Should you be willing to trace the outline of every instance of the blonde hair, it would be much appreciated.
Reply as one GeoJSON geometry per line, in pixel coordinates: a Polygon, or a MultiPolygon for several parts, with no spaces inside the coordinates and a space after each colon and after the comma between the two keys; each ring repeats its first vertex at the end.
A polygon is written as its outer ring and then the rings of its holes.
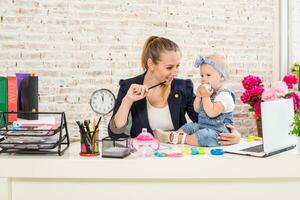
{"type": "MultiPolygon", "coordinates": [[[[173,41],[163,37],[154,36],[150,36],[146,41],[143,47],[142,53],[141,56],[141,65],[144,70],[148,70],[148,66],[147,62],[149,58],[151,59],[154,64],[158,64],[158,62],[160,58],[160,54],[166,51],[171,51],[180,52],[179,46],[174,42],[173,41]]],[[[162,92],[163,102],[166,102],[170,93],[171,87],[171,85],[162,84],[162,92]]]]}
{"type": "Polygon", "coordinates": [[[170,51],[180,52],[179,46],[174,42],[166,38],[155,36],[150,36],[146,41],[143,47],[143,48],[141,56],[141,64],[142,68],[146,71],[148,68],[147,60],[150,58],[154,64],[157,64],[159,60],[161,52],[170,51]]]}
{"type": "Polygon", "coordinates": [[[215,53],[209,55],[206,57],[210,60],[214,61],[216,63],[225,70],[227,78],[229,78],[229,72],[228,74],[229,67],[227,62],[225,58],[225,56],[215,53]]]}

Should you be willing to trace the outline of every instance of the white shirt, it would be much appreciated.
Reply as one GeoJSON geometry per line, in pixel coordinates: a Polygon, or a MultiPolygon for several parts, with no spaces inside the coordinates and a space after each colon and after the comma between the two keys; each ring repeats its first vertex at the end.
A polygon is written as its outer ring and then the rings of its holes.
{"type": "Polygon", "coordinates": [[[147,98],[147,109],[149,124],[151,129],[153,130],[157,129],[166,130],[174,130],[174,126],[172,122],[171,116],[168,104],[164,107],[163,108],[159,108],[152,106],[148,100],[147,98]]]}
{"type": "Polygon", "coordinates": [[[219,92],[221,93],[217,94],[214,100],[214,102],[220,102],[222,103],[224,107],[224,111],[222,113],[234,112],[233,111],[235,107],[235,104],[232,96],[229,92],[225,91],[223,92],[219,92]]]}

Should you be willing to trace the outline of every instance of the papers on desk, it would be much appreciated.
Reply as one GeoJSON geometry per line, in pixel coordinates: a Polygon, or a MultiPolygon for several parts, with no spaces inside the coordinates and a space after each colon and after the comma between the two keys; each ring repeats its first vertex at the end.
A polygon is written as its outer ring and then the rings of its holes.
{"type": "Polygon", "coordinates": [[[14,148],[15,149],[37,149],[50,148],[55,147],[59,140],[59,134],[56,134],[60,126],[56,124],[23,124],[19,125],[9,125],[0,129],[1,136],[3,141],[0,140],[0,147],[4,149],[14,148]]]}
{"type": "Polygon", "coordinates": [[[42,135],[49,136],[55,134],[55,132],[59,127],[59,125],[55,124],[20,124],[16,125],[9,125],[0,129],[0,133],[1,135],[12,136],[44,136],[42,135]]]}

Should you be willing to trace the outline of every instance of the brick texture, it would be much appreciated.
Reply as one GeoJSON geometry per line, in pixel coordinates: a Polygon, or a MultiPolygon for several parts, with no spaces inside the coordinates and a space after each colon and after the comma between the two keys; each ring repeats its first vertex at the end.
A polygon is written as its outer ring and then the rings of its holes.
{"type": "Polygon", "coordinates": [[[290,16],[291,14],[291,20],[290,24],[291,30],[290,36],[291,35],[291,56],[290,54],[292,64],[296,62],[300,62],[300,21],[300,0],[292,0],[290,3],[292,4],[291,11],[290,16]]]}
{"type": "MultiPolygon", "coordinates": [[[[65,111],[71,135],[78,135],[78,130],[75,124],[76,120],[99,118],[89,107],[89,97],[95,89],[107,88],[117,93],[119,79],[132,77],[142,72],[139,62],[140,55],[143,44],[147,37],[151,35],[157,35],[167,37],[177,42],[181,48],[183,57],[180,72],[180,78],[191,78],[196,85],[199,80],[198,71],[192,67],[194,59],[198,54],[206,54],[217,52],[224,54],[227,58],[230,65],[231,85],[237,95],[237,106],[234,115],[238,129],[244,134],[255,132],[255,123],[247,105],[242,105],[239,99],[242,92],[241,78],[250,73],[262,76],[266,85],[272,80],[273,56],[273,26],[275,13],[274,8],[277,1],[269,0],[230,0],[226,1],[216,0],[142,0],[138,1],[108,0],[74,0],[70,1],[58,0],[0,0],[0,67],[2,75],[11,75],[17,72],[34,72],[40,77],[40,111],[65,111]]],[[[106,116],[101,126],[101,133],[105,133],[107,124],[110,116],[106,116]]]]}

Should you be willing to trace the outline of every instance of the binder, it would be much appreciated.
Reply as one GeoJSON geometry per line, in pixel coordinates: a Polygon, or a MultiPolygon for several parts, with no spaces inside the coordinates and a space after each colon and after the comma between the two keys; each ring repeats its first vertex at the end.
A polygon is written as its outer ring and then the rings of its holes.
{"type": "Polygon", "coordinates": [[[19,91],[20,84],[23,79],[30,76],[30,73],[16,73],[16,76],[18,89],[19,91]]]}
{"type": "MultiPolygon", "coordinates": [[[[7,112],[7,78],[5,77],[0,77],[0,112],[7,112]]],[[[3,117],[4,116],[5,116],[6,120],[7,118],[7,113],[6,115],[2,115],[1,114],[0,122],[0,126],[3,126],[5,123],[3,117]]]]}
{"type": "MultiPolygon", "coordinates": [[[[8,76],[7,79],[7,110],[10,112],[17,112],[17,81],[16,77],[12,76],[8,76]]],[[[8,122],[13,122],[17,120],[17,114],[11,114],[7,116],[8,122]]]]}
{"type": "Polygon", "coordinates": [[[30,77],[26,77],[20,82],[20,86],[18,92],[18,117],[30,120],[37,120],[38,118],[38,114],[21,113],[24,112],[38,112],[38,77],[36,76],[28,76],[30,77]]]}

